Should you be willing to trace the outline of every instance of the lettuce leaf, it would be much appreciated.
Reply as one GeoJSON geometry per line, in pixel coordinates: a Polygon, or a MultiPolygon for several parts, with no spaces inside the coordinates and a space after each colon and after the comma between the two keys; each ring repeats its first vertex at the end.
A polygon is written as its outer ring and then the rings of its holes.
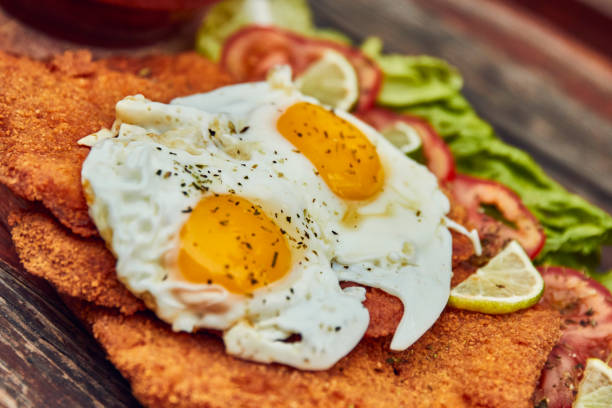
{"type": "Polygon", "coordinates": [[[593,278],[599,282],[608,289],[612,294],[612,270],[611,270],[606,273],[597,273],[593,274],[593,278]]]}
{"type": "Polygon", "coordinates": [[[338,31],[331,29],[319,29],[314,26],[311,12],[306,0],[225,0],[217,3],[208,11],[196,35],[196,51],[215,61],[219,60],[225,39],[241,28],[249,24],[273,25],[302,34],[315,37],[350,44],[348,37],[338,31]]]}
{"type": "Polygon", "coordinates": [[[384,74],[383,91],[379,96],[377,103],[427,119],[448,144],[454,156],[458,172],[495,180],[509,187],[516,192],[541,223],[547,236],[546,244],[536,260],[538,264],[560,265],[593,272],[599,263],[601,245],[612,244],[612,217],[575,194],[570,193],[546,175],[540,166],[526,153],[501,141],[496,135],[491,126],[481,119],[460,92],[462,82],[457,71],[444,61],[429,57],[425,61],[421,56],[382,55],[382,43],[377,39],[368,39],[362,47],[363,51],[378,63],[384,74]]]}
{"type": "Polygon", "coordinates": [[[378,98],[378,104],[394,107],[410,106],[451,97],[461,89],[463,81],[458,71],[444,61],[430,56],[416,56],[408,58],[402,55],[390,54],[381,57],[382,41],[376,37],[369,37],[362,46],[362,50],[368,56],[377,56],[376,61],[384,73],[383,85],[378,98]]]}

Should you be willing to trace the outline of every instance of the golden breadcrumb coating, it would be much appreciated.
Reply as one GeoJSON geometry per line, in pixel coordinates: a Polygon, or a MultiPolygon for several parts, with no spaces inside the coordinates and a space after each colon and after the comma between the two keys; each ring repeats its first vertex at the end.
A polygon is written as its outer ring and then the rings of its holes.
{"type": "Polygon", "coordinates": [[[229,79],[215,64],[193,53],[187,53],[176,56],[159,56],[138,60],[130,60],[133,65],[147,63],[139,71],[141,75],[119,72],[106,66],[106,62],[93,62],[89,51],[67,52],[47,63],[0,53],[0,181],[18,195],[32,201],[40,201],[65,225],[80,235],[91,236],[97,232],[89,218],[80,180],[81,165],[90,149],[76,144],[79,139],[104,127],[110,127],[115,119],[114,107],[117,101],[128,95],[140,93],[156,101],[166,102],[175,97],[209,90],[229,83],[229,79]]]}
{"type": "MultiPolygon", "coordinates": [[[[146,406],[220,407],[225,406],[346,406],[367,407],[371,406],[460,407],[464,406],[527,407],[546,358],[561,334],[558,312],[539,306],[525,311],[503,316],[493,316],[450,309],[446,309],[436,323],[419,341],[404,352],[395,353],[389,350],[390,328],[382,325],[380,319],[368,329],[369,334],[349,356],[343,359],[330,370],[322,372],[306,372],[275,364],[269,365],[246,362],[226,355],[218,335],[176,333],[149,313],[138,312],[129,316],[115,308],[97,307],[75,299],[68,302],[81,317],[90,323],[94,334],[106,350],[110,359],[131,383],[136,397],[146,406]]],[[[108,276],[98,267],[108,262],[112,267],[113,259],[100,241],[76,236],[44,214],[29,213],[13,221],[13,231],[26,269],[53,282],[64,295],[76,292],[85,300],[95,281],[104,289],[92,299],[99,305],[103,299],[118,303],[119,284],[114,275],[108,276]],[[70,281],[77,289],[73,292],[66,291],[70,281]],[[77,274],[73,281],[65,273],[77,274]],[[47,238],[37,241],[34,236],[47,238]],[[67,282],[64,287],[56,282],[67,282]]],[[[369,294],[376,293],[374,302],[369,298],[366,304],[372,315],[382,314],[395,321],[399,320],[402,309],[398,300],[379,291],[369,290],[369,294]],[[389,310],[389,299],[401,307],[389,310]]]]}
{"type": "Polygon", "coordinates": [[[116,308],[127,314],[144,309],[144,305],[118,281],[115,271],[116,260],[99,238],[84,238],[71,233],[47,215],[34,212],[17,212],[10,216],[11,235],[21,262],[27,271],[48,281],[62,294],[80,298],[97,305],[116,308]]]}
{"type": "Polygon", "coordinates": [[[94,335],[107,351],[110,360],[131,383],[135,396],[147,407],[224,407],[229,406],[252,407],[373,407],[386,406],[409,407],[469,407],[526,408],[532,406],[531,397],[548,354],[560,335],[558,315],[549,309],[538,306],[525,311],[503,316],[494,316],[449,309],[419,341],[402,353],[389,351],[390,337],[366,338],[346,357],[329,370],[317,372],[302,371],[276,364],[266,365],[239,360],[226,354],[221,340],[216,335],[176,333],[147,313],[126,316],[109,309],[92,307],[74,300],[67,303],[90,324],[94,335]]]}

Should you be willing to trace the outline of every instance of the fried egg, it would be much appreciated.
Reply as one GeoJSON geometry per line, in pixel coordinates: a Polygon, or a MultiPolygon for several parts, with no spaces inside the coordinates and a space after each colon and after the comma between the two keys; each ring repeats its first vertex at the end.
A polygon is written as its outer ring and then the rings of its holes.
{"type": "Polygon", "coordinates": [[[264,363],[275,362],[310,370],[327,369],[355,347],[368,328],[369,314],[363,303],[366,291],[361,287],[340,288],[340,281],[349,281],[381,289],[401,299],[405,310],[390,347],[402,351],[419,338],[435,321],[446,304],[450,289],[451,267],[451,238],[444,218],[450,207],[434,176],[425,167],[404,156],[373,129],[346,112],[333,111],[296,91],[287,68],[276,70],[265,82],[241,84],[173,100],[170,104],[157,103],[136,95],[117,102],[114,128],[83,138],[83,144],[94,144],[82,167],[82,180],[90,215],[117,261],[117,275],[124,284],[175,330],[191,332],[203,328],[221,330],[227,352],[238,357],[264,363]]]}

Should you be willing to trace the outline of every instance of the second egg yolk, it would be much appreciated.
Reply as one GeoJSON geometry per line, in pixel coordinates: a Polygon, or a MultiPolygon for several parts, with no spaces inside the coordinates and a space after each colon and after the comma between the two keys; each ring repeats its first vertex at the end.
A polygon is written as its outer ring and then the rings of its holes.
{"type": "Polygon", "coordinates": [[[311,103],[301,102],[289,107],[280,117],[277,122],[277,130],[308,158],[333,192],[341,198],[359,200],[370,198],[380,191],[384,180],[384,175],[380,160],[375,147],[365,135],[354,125],[322,107],[311,103]]]}
{"type": "Polygon", "coordinates": [[[219,284],[231,292],[241,294],[249,293],[258,288],[267,285],[284,277],[289,271],[291,264],[291,254],[283,231],[265,214],[260,207],[243,198],[231,195],[214,195],[203,198],[193,210],[180,232],[180,247],[178,257],[178,267],[185,280],[195,283],[219,284]]]}

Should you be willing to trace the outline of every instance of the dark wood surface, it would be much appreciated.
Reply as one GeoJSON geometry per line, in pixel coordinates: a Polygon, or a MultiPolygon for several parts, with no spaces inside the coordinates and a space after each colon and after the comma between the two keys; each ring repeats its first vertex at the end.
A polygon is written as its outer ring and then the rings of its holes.
{"type": "MultiPolygon", "coordinates": [[[[449,60],[460,69],[465,79],[465,93],[481,115],[490,122],[505,140],[528,151],[550,175],[571,190],[573,190],[612,213],[612,63],[598,48],[562,30],[544,17],[534,16],[504,0],[418,0],[408,1],[386,0],[311,0],[319,25],[339,28],[357,41],[371,34],[382,37],[388,51],[430,54],[449,60]]],[[[103,351],[67,309],[49,285],[30,276],[21,269],[9,240],[6,225],[0,222],[0,372],[0,407],[79,406],[130,407],[138,405],[129,391],[129,385],[105,359],[103,351]]],[[[0,48],[41,58],[78,46],[67,41],[54,39],[22,25],[0,9],[0,48]]],[[[175,51],[191,47],[194,26],[190,26],[168,40],[137,49],[92,49],[97,56],[121,53],[134,55],[162,51],[175,51]]],[[[13,206],[25,205],[0,186],[0,218],[13,206]]],[[[612,268],[612,254],[606,248],[603,261],[604,267],[612,268]]],[[[584,4],[596,4],[599,0],[575,0],[584,4]]]]}
{"type": "Polygon", "coordinates": [[[502,0],[514,6],[520,6],[541,17],[547,21],[562,28],[566,32],[579,40],[587,43],[608,57],[612,59],[612,43],[610,39],[610,27],[612,27],[612,3],[605,0],[590,0],[586,1],[566,0],[557,0],[553,2],[545,0],[502,0]],[[603,7],[606,2],[609,8],[603,7]]]}

